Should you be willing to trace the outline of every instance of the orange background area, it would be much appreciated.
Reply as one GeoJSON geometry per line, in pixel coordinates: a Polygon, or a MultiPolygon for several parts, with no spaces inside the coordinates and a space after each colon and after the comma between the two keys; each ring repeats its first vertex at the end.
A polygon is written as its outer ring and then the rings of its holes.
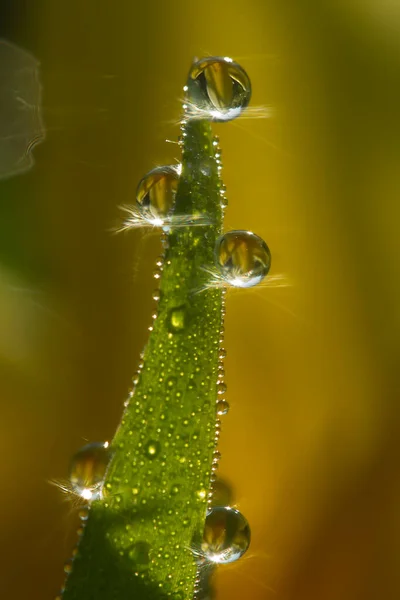
{"type": "Polygon", "coordinates": [[[133,202],[137,181],[152,167],[179,159],[179,147],[164,140],[177,140],[181,90],[193,56],[230,55],[246,68],[253,85],[253,117],[269,113],[269,118],[246,118],[214,127],[220,137],[227,195],[226,229],[249,229],[266,239],[272,254],[271,285],[228,294],[226,324],[226,379],[231,410],[222,423],[220,475],[233,484],[235,505],[248,517],[252,531],[251,549],[238,563],[219,569],[216,582],[217,600],[396,600],[400,597],[400,432],[399,383],[400,297],[399,174],[400,10],[391,2],[277,2],[261,0],[197,3],[179,0],[151,2],[76,0],[37,0],[16,18],[12,41],[33,52],[41,63],[47,140],[34,150],[36,164],[29,173],[0,183],[2,211],[9,209],[15,217],[11,237],[21,259],[10,266],[5,252],[0,264],[1,529],[0,593],[6,600],[52,600],[63,580],[63,564],[76,540],[77,512],[48,480],[66,478],[70,455],[86,442],[112,438],[151,321],[154,261],[160,250],[158,234],[139,231],[114,236],[112,230],[122,217],[118,205],[133,202]],[[281,275],[287,287],[274,286],[272,275],[281,275]]]}

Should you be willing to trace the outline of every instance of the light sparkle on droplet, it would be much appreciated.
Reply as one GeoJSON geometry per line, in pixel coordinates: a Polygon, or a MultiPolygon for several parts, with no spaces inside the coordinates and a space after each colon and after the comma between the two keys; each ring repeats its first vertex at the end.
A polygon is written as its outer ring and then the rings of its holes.
{"type": "Polygon", "coordinates": [[[228,284],[234,287],[246,288],[256,285],[262,281],[269,271],[271,263],[271,255],[268,247],[264,240],[255,234],[249,231],[239,230],[234,230],[224,234],[217,240],[215,248],[215,263],[220,273],[220,277],[228,284]]]}
{"type": "Polygon", "coordinates": [[[193,64],[189,74],[186,93],[187,100],[185,104],[186,113],[191,118],[199,118],[217,121],[229,121],[239,116],[249,102],[251,94],[251,85],[249,77],[242,67],[228,57],[208,57],[197,61],[193,64]]]}
{"type": "Polygon", "coordinates": [[[105,476],[111,456],[108,442],[102,443],[97,442],[88,444],[83,447],[75,453],[71,460],[69,476],[72,490],[83,499],[90,502],[101,497],[102,488],[105,476]]]}
{"type": "Polygon", "coordinates": [[[210,509],[207,514],[201,548],[204,558],[212,563],[225,564],[233,562],[239,559],[248,549],[250,542],[250,528],[246,519],[239,511],[228,506],[218,506],[210,509]]]}

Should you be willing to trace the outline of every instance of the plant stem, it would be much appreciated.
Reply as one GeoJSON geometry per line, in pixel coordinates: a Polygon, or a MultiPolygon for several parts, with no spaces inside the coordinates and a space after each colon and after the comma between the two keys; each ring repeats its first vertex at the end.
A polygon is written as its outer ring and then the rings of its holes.
{"type": "Polygon", "coordinates": [[[200,290],[210,277],[203,268],[213,269],[215,241],[221,232],[222,216],[220,201],[221,185],[210,123],[203,121],[190,121],[184,125],[182,170],[173,214],[206,217],[211,224],[204,226],[171,227],[167,237],[157,316],[143,354],[143,361],[132,396],[111,445],[113,456],[107,475],[102,499],[93,502],[63,593],[63,600],[193,600],[197,568],[192,550],[199,549],[210,491],[216,440],[216,411],[220,334],[223,315],[223,292],[216,288],[200,290]]]}

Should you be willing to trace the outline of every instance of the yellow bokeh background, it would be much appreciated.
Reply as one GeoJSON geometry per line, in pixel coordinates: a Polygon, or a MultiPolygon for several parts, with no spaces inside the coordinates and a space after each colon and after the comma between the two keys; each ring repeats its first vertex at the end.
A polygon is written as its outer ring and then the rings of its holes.
{"type": "Polygon", "coordinates": [[[47,140],[33,151],[37,162],[31,172],[2,183],[1,211],[11,210],[10,237],[20,260],[11,261],[4,250],[0,264],[1,519],[0,596],[9,599],[52,600],[63,579],[63,565],[75,542],[76,510],[48,480],[66,478],[69,456],[86,441],[111,439],[151,321],[154,260],[160,252],[158,234],[139,231],[117,236],[112,231],[121,218],[118,206],[133,201],[137,183],[147,169],[179,159],[179,147],[164,140],[177,140],[181,90],[193,56],[230,55],[247,69],[253,85],[253,117],[218,125],[228,200],[225,229],[250,229],[266,239],[272,254],[271,284],[227,295],[226,335],[226,380],[231,411],[223,420],[220,474],[233,485],[235,505],[248,517],[252,531],[252,545],[242,561],[219,570],[215,583],[217,600],[395,600],[400,596],[400,416],[399,399],[400,283],[399,134],[400,10],[391,2],[278,2],[263,0],[203,2],[176,0],[148,2],[89,0],[37,0],[14,14],[10,40],[33,52],[40,61],[47,140]]]}

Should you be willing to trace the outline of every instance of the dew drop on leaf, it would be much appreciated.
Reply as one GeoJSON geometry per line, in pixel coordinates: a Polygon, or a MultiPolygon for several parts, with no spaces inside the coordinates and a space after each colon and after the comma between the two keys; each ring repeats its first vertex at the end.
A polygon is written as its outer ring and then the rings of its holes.
{"type": "Polygon", "coordinates": [[[228,57],[207,57],[194,63],[190,71],[187,84],[187,108],[189,116],[193,118],[202,118],[214,121],[228,121],[238,117],[243,110],[249,103],[251,95],[251,85],[249,77],[241,66],[228,57]]]}
{"type": "Polygon", "coordinates": [[[185,329],[187,318],[187,313],[185,305],[173,308],[169,311],[168,322],[168,329],[173,333],[181,332],[185,329]]]}
{"type": "Polygon", "coordinates": [[[159,442],[154,440],[150,440],[146,445],[145,447],[145,451],[146,455],[149,459],[153,459],[156,458],[160,450],[160,444],[159,442]]]}
{"type": "Polygon", "coordinates": [[[69,477],[72,488],[74,492],[89,502],[97,499],[100,497],[105,476],[111,455],[108,443],[100,442],[96,442],[85,445],[73,455],[70,465],[69,477]]]}
{"type": "Polygon", "coordinates": [[[220,395],[224,394],[225,393],[227,389],[227,385],[223,382],[221,381],[217,383],[217,394],[220,395]]]}
{"type": "Polygon", "coordinates": [[[201,548],[205,558],[211,562],[224,564],[233,562],[237,560],[245,553],[249,546],[250,542],[250,528],[248,523],[244,516],[237,510],[226,506],[220,506],[218,507],[212,507],[208,512],[206,518],[202,544],[201,548]]]}
{"type": "Polygon", "coordinates": [[[261,282],[268,273],[271,265],[271,256],[269,248],[262,238],[249,231],[239,230],[235,230],[226,233],[217,240],[215,250],[215,262],[218,269],[223,280],[231,286],[245,288],[254,286],[261,282]]]}
{"type": "Polygon", "coordinates": [[[163,226],[163,219],[171,210],[174,202],[178,184],[179,176],[179,171],[176,167],[167,165],[155,168],[147,173],[141,180],[138,185],[136,193],[136,199],[141,211],[148,220],[154,220],[154,225],[163,226]]]}
{"type": "Polygon", "coordinates": [[[220,415],[226,415],[228,412],[230,407],[228,402],[224,400],[221,400],[217,402],[217,414],[220,415]]]}

